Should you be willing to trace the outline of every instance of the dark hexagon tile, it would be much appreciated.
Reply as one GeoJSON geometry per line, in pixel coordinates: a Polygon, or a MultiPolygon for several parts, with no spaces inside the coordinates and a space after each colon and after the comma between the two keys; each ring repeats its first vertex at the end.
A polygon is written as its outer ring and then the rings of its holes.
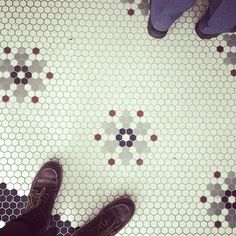
{"type": "Polygon", "coordinates": [[[128,9],[127,13],[128,11],[128,15],[132,16],[133,14],[134,16],[134,9],[128,9]]]}
{"type": "Polygon", "coordinates": [[[127,141],[127,143],[126,143],[128,147],[132,147],[133,145],[132,141],[127,141]]]}
{"type": "Polygon", "coordinates": [[[4,49],[4,53],[8,54],[11,53],[11,48],[9,47],[5,47],[4,49]]]}
{"type": "Polygon", "coordinates": [[[131,142],[132,141],[135,141],[136,139],[136,135],[132,134],[130,137],[131,142]]]}
{"type": "Polygon", "coordinates": [[[223,225],[222,224],[220,221],[216,221],[215,223],[215,227],[218,228],[219,228],[223,225]]]}
{"type": "Polygon", "coordinates": [[[136,164],[140,166],[143,165],[143,160],[142,159],[138,159],[136,162],[136,164]]]}
{"type": "Polygon", "coordinates": [[[119,130],[119,133],[123,135],[126,134],[126,130],[123,128],[119,130]]]}
{"type": "Polygon", "coordinates": [[[207,197],[203,196],[200,198],[200,200],[202,203],[206,203],[207,201],[207,197]]]}
{"type": "Polygon", "coordinates": [[[217,51],[221,53],[222,51],[223,53],[224,49],[222,46],[218,46],[217,49],[217,51]]]}
{"type": "Polygon", "coordinates": [[[100,139],[101,141],[101,135],[100,134],[96,134],[95,136],[95,140],[99,141],[100,139]]]}
{"type": "Polygon", "coordinates": [[[116,134],[116,139],[117,141],[121,141],[122,139],[122,135],[118,134],[117,136],[116,134]]]}
{"type": "Polygon", "coordinates": [[[115,160],[113,159],[109,159],[108,162],[109,165],[114,165],[115,164],[115,160]]]}
{"type": "Polygon", "coordinates": [[[6,184],[4,183],[0,183],[0,189],[5,189],[6,188],[6,184]]]}
{"type": "Polygon", "coordinates": [[[232,192],[232,196],[236,197],[236,190],[233,190],[232,192]]]}
{"type": "Polygon", "coordinates": [[[129,127],[126,131],[126,133],[130,135],[133,134],[133,130],[130,128],[129,127]]]}

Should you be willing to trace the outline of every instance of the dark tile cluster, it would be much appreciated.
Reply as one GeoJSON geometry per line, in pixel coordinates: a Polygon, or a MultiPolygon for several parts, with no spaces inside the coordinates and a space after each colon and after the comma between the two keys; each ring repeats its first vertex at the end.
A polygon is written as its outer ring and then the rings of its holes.
{"type": "Polygon", "coordinates": [[[15,85],[16,84],[20,84],[20,83],[24,84],[28,84],[28,79],[32,78],[32,74],[29,70],[29,69],[26,65],[21,67],[22,66],[17,65],[16,67],[15,65],[13,72],[11,72],[11,78],[15,79],[14,80],[15,85]],[[23,72],[24,76],[23,78],[19,78],[19,76],[18,76],[20,72],[23,72]]]}
{"type": "Polygon", "coordinates": [[[122,147],[127,146],[127,147],[131,147],[133,146],[133,142],[135,141],[137,137],[136,136],[133,132],[133,129],[130,128],[126,129],[123,128],[119,130],[119,134],[116,135],[116,140],[120,143],[118,144],[122,147]],[[124,139],[124,135],[125,135],[129,136],[129,140],[125,141],[124,139]]]}
{"type": "MultiPolygon", "coordinates": [[[[213,216],[211,215],[215,215],[218,216],[222,214],[222,209],[227,209],[228,213],[225,217],[225,221],[227,221],[230,228],[235,228],[236,226],[236,174],[233,172],[229,172],[227,178],[224,179],[224,184],[228,185],[227,186],[227,190],[223,190],[222,187],[219,183],[213,184],[211,184],[211,183],[207,185],[207,189],[210,193],[210,195],[216,200],[210,203],[210,207],[208,210],[208,215],[213,216]]],[[[208,200],[206,196],[201,196],[200,201],[205,204],[208,200]]],[[[214,174],[214,177],[218,179],[219,178],[221,177],[221,173],[217,170],[214,174]]],[[[220,228],[223,222],[217,221],[216,220],[215,225],[216,228],[220,228]]]]}
{"type": "Polygon", "coordinates": [[[52,227],[56,227],[58,228],[58,232],[57,236],[69,236],[76,230],[71,226],[71,222],[69,221],[65,221],[65,222],[60,220],[60,216],[57,214],[55,215],[52,216],[52,217],[50,226],[52,227]]]}
{"type": "MultiPolygon", "coordinates": [[[[12,220],[16,218],[21,215],[24,211],[26,207],[27,201],[27,196],[20,196],[17,194],[17,190],[13,189],[11,190],[7,189],[7,187],[5,183],[0,183],[0,220],[6,223],[7,222],[12,220]]],[[[76,230],[71,226],[71,221],[65,221],[65,222],[60,220],[60,217],[57,213],[56,215],[52,215],[50,227],[56,226],[58,229],[58,235],[56,236],[68,236],[76,230]]]]}
{"type": "Polygon", "coordinates": [[[10,190],[6,188],[6,184],[5,183],[1,183],[0,186],[0,218],[3,222],[7,222],[14,219],[18,216],[22,214],[25,208],[27,200],[27,197],[25,196],[21,196],[17,195],[17,191],[14,189],[10,190]]]}

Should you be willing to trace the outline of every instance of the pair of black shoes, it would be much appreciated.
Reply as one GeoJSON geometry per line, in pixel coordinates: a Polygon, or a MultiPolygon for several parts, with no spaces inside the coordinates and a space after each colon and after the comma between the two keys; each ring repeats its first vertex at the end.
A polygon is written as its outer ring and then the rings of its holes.
{"type": "MultiPolygon", "coordinates": [[[[36,175],[32,184],[30,192],[28,197],[28,201],[27,210],[37,208],[41,208],[40,212],[43,212],[46,219],[45,227],[41,230],[44,232],[48,229],[51,217],[52,210],[62,182],[63,173],[61,165],[55,161],[51,161],[44,164],[36,175]]],[[[126,225],[133,215],[135,210],[135,206],[132,200],[128,198],[124,197],[116,200],[104,207],[98,216],[89,223],[74,232],[72,236],[88,235],[95,236],[114,236],[118,232],[126,225]]]]}

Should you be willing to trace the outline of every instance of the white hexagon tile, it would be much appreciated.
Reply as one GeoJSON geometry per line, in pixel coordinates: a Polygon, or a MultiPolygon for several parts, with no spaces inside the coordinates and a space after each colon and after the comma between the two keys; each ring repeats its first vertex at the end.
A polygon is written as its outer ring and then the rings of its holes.
{"type": "Polygon", "coordinates": [[[58,235],[70,235],[77,226],[81,226],[94,217],[103,206],[118,196],[129,195],[135,202],[137,209],[131,221],[118,235],[169,236],[174,235],[205,236],[236,235],[236,172],[235,139],[236,35],[231,32],[210,40],[199,40],[193,27],[206,9],[206,3],[200,0],[173,25],[165,38],[161,40],[155,40],[149,36],[146,30],[150,6],[147,0],[62,0],[8,1],[0,0],[0,153],[0,227],[20,214],[24,209],[31,182],[36,172],[43,163],[52,158],[57,158],[64,166],[64,183],[53,212],[52,225],[56,225],[60,230],[58,235]]]}

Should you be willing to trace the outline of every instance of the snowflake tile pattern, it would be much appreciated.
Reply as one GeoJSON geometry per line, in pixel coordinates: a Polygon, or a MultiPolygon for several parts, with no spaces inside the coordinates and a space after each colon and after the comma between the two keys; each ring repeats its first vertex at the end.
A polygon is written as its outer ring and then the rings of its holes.
{"type": "MultiPolygon", "coordinates": [[[[16,189],[8,189],[6,184],[4,183],[0,183],[0,223],[1,221],[5,223],[6,223],[18,217],[23,214],[26,207],[27,200],[27,196],[23,195],[24,196],[19,196],[16,189]]],[[[51,220],[50,226],[54,228],[54,226],[58,228],[58,232],[57,236],[69,236],[73,233],[75,229],[71,226],[71,222],[67,221],[65,221],[65,222],[61,220],[59,214],[54,214],[56,215],[52,215],[51,220]]]]}
{"type": "MultiPolygon", "coordinates": [[[[148,146],[148,142],[143,137],[148,136],[150,140],[154,142],[158,140],[156,135],[148,135],[147,133],[150,128],[150,123],[145,123],[140,120],[139,122],[134,122],[134,118],[131,116],[129,111],[123,111],[122,116],[119,117],[119,122],[113,122],[115,121],[108,122],[104,122],[102,125],[103,130],[104,128],[105,134],[103,138],[102,135],[98,134],[95,135],[95,140],[99,141],[104,139],[104,146],[102,147],[102,151],[104,154],[109,153],[113,155],[117,153],[117,148],[120,147],[122,151],[118,155],[119,159],[121,160],[123,165],[129,165],[130,161],[133,157],[134,153],[136,153],[141,156],[150,152],[150,147],[148,146]],[[113,137],[110,140],[109,137],[113,137]]],[[[110,117],[116,117],[116,111],[110,109],[109,114],[110,117]]],[[[144,112],[140,110],[135,115],[140,118],[144,116],[144,112]]],[[[114,165],[116,161],[112,158],[108,160],[108,165],[114,165]]],[[[143,159],[139,159],[136,161],[137,165],[143,165],[143,159]]]]}
{"type": "MultiPolygon", "coordinates": [[[[211,183],[207,185],[207,189],[209,193],[210,197],[203,196],[199,199],[202,203],[206,203],[207,201],[210,203],[210,207],[207,211],[208,215],[211,216],[216,215],[214,216],[219,216],[223,215],[226,222],[228,222],[228,227],[232,228],[236,228],[236,176],[235,172],[229,172],[226,178],[222,178],[220,171],[215,171],[214,176],[217,180],[218,181],[214,184],[211,183]]],[[[217,220],[214,224],[215,228],[220,228],[222,225],[222,221],[217,220]]]]}
{"type": "MultiPolygon", "coordinates": [[[[27,53],[25,48],[18,48],[17,52],[13,55],[12,49],[6,46],[3,50],[3,54],[1,54],[0,61],[0,90],[4,90],[7,94],[9,91],[13,91],[13,94],[18,102],[24,102],[24,98],[28,96],[28,91],[30,90],[34,92],[39,91],[44,91],[46,87],[43,82],[42,78],[46,78],[51,79],[54,75],[50,72],[48,72],[45,77],[44,68],[47,64],[46,61],[36,59],[39,55],[40,51],[38,48],[33,48],[31,54],[27,53]]],[[[2,101],[7,103],[10,99],[10,96],[6,95],[2,96],[2,101]]],[[[33,103],[37,103],[40,99],[36,96],[33,96],[31,100],[33,103]]]]}

